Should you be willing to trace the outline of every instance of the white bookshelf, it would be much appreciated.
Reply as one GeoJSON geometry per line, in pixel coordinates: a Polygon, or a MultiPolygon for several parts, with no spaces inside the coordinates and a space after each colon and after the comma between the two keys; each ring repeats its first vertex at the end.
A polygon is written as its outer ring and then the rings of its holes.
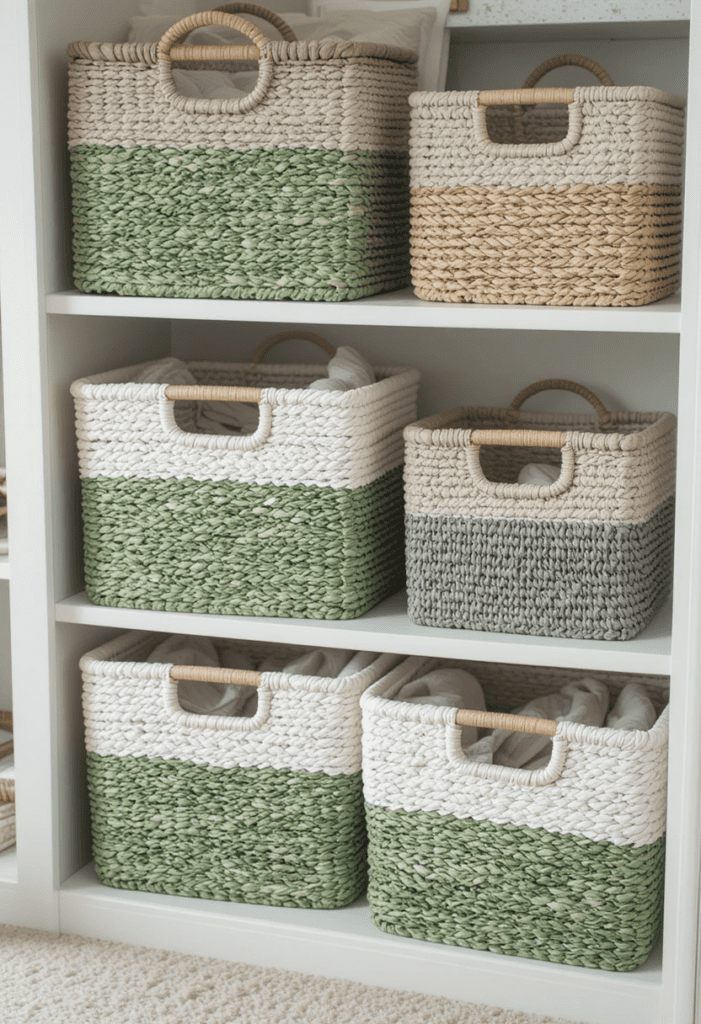
{"type": "MultiPolygon", "coordinates": [[[[11,857],[0,856],[0,920],[106,939],[233,959],[443,995],[596,1024],[694,1024],[701,841],[701,674],[698,639],[701,609],[701,411],[700,317],[701,194],[695,186],[686,192],[683,295],[637,309],[467,306],[421,302],[408,290],[349,303],[242,302],[83,295],[72,287],[65,122],[65,46],[74,39],[121,39],[137,0],[51,1],[6,0],[0,7],[0,80],[5,137],[13,139],[12,158],[0,164],[0,216],[13,224],[0,249],[8,471],[12,479],[13,525],[10,601],[16,747],[19,845],[11,857]],[[671,725],[665,927],[662,945],[644,967],[627,975],[585,970],[391,937],[373,928],[366,905],[319,912],[225,904],[109,889],[98,882],[90,862],[78,658],[111,635],[133,628],[454,657],[474,660],[671,675],[671,725]],[[78,377],[172,353],[182,358],[244,360],[264,335],[298,323],[359,347],[377,363],[417,365],[422,371],[421,415],[457,404],[505,404],[528,381],[547,376],[576,377],[600,392],[611,407],[678,411],[680,431],[674,612],[669,604],[637,639],[619,644],[422,628],[408,621],[405,598],[398,594],[358,620],[324,622],[207,616],[93,606],[84,596],[80,556],[80,508],[70,383],[78,377]]],[[[516,77],[570,40],[610,68],[623,85],[639,70],[641,81],[679,91],[685,87],[688,54],[692,52],[687,182],[701,180],[701,14],[697,0],[598,0],[586,6],[572,0],[472,1],[468,15],[453,15],[450,80],[464,88],[492,87],[482,75],[502,73],[491,57],[505,40],[516,77]]]]}

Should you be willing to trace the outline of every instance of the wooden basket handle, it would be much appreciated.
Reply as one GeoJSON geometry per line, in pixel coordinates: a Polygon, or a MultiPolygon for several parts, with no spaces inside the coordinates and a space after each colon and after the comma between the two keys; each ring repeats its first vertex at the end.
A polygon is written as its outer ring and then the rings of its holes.
{"type": "Polygon", "coordinates": [[[289,340],[307,340],[319,346],[332,358],[336,353],[336,348],[322,336],[305,330],[290,330],[277,333],[270,336],[262,342],[254,352],[251,358],[251,365],[256,366],[267,352],[276,345],[289,340]]]}
{"type": "Polygon", "coordinates": [[[558,723],[554,721],[527,716],[496,713],[462,709],[457,711],[456,724],[462,726],[473,726],[478,728],[497,729],[542,735],[552,736],[556,734],[558,723]]]}
{"type": "Polygon", "coordinates": [[[215,683],[229,685],[244,685],[254,687],[260,687],[262,679],[262,673],[253,671],[238,669],[231,669],[216,667],[172,665],[170,669],[170,679],[174,682],[182,680],[188,680],[215,683]]]}
{"type": "Polygon", "coordinates": [[[267,44],[268,39],[256,26],[235,15],[216,11],[203,11],[187,17],[173,25],[161,38],[158,44],[158,61],[169,72],[173,61],[216,61],[249,60],[258,61],[260,57],[260,48],[267,44]],[[195,29],[211,24],[217,24],[233,29],[250,39],[256,45],[250,46],[221,45],[217,46],[208,45],[182,46],[175,45],[178,41],[195,29]]]}
{"type": "Polygon", "coordinates": [[[548,59],[536,68],[528,77],[523,84],[522,89],[527,90],[532,89],[543,76],[549,71],[562,66],[576,66],[584,68],[596,76],[604,86],[613,86],[614,82],[608,73],[599,64],[587,57],[575,54],[561,54],[548,59]]]}
{"type": "Polygon", "coordinates": [[[610,423],[611,414],[602,401],[591,391],[583,385],[566,379],[546,379],[529,384],[517,394],[509,407],[509,411],[516,415],[527,398],[535,394],[549,390],[565,390],[579,395],[587,400],[597,412],[600,426],[610,423]]]}
{"type": "Polygon", "coordinates": [[[265,20],[279,31],[283,39],[288,42],[297,42],[297,36],[287,22],[278,14],[256,4],[242,2],[221,5],[214,9],[220,12],[232,14],[248,14],[265,20]]]}
{"type": "Polygon", "coordinates": [[[179,385],[169,385],[166,389],[165,394],[166,398],[173,401],[216,401],[250,403],[260,404],[262,399],[262,389],[258,388],[231,386],[179,385]]]}

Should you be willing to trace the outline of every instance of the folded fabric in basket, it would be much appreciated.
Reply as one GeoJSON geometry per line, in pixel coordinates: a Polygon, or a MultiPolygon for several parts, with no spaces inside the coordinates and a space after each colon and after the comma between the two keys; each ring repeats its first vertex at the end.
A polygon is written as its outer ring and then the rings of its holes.
{"type": "MultiPolygon", "coordinates": [[[[337,678],[343,678],[356,673],[371,664],[376,657],[375,653],[328,649],[319,649],[301,654],[292,659],[273,655],[259,663],[223,644],[217,649],[211,640],[201,637],[173,635],[154,648],[146,660],[150,662],[217,667],[264,672],[279,671],[289,674],[337,678]]],[[[182,709],[191,713],[232,717],[253,717],[257,709],[257,691],[249,686],[235,684],[231,685],[198,681],[180,680],[178,684],[178,699],[182,709]]]]}
{"type": "MultiPolygon", "coordinates": [[[[468,710],[485,711],[485,702],[482,688],[476,678],[465,670],[454,668],[438,668],[404,685],[396,694],[395,699],[412,703],[461,708],[468,710]]],[[[478,739],[478,729],[466,726],[463,730],[463,744],[473,745],[478,739]]]]}
{"type": "MultiPolygon", "coordinates": [[[[259,418],[257,404],[230,402],[199,402],[197,415],[189,426],[198,432],[213,434],[250,434],[255,432],[259,418]]],[[[376,380],[373,368],[361,354],[351,347],[341,345],[328,363],[328,377],[318,379],[308,386],[308,390],[345,391],[374,384],[376,380]]],[[[149,365],[135,377],[134,383],[155,383],[177,385],[196,385],[197,381],[184,362],[174,357],[168,357],[149,365]]]]}
{"type": "Polygon", "coordinates": [[[520,470],[517,483],[522,484],[531,484],[539,486],[550,486],[559,479],[561,472],[560,466],[553,465],[546,463],[529,463],[520,470]]]}

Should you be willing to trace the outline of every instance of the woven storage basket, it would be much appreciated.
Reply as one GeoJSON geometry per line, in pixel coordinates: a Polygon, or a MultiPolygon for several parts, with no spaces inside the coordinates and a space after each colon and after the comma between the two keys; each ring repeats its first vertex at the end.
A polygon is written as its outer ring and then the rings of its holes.
{"type": "MultiPolygon", "coordinates": [[[[366,845],[360,773],[361,769],[359,694],[398,660],[385,654],[363,671],[338,679],[166,665],[143,661],[164,636],[129,632],[81,658],[89,786],[96,871],[104,884],[119,888],[250,903],[321,908],[344,906],[363,894],[366,878],[366,845]],[[209,716],[183,712],[177,700],[177,678],[258,685],[258,707],[254,718],[209,716]]],[[[256,661],[273,653],[294,656],[308,648],[274,646],[240,641],[213,641],[218,648],[227,647],[256,661]]]]}
{"type": "MultiPolygon", "coordinates": [[[[192,362],[188,366],[201,388],[129,383],[143,367],[131,367],[74,382],[71,389],[75,402],[83,503],[86,590],[92,602],[114,606],[243,615],[340,619],[358,617],[403,583],[402,429],[416,417],[417,370],[376,366],[377,383],[345,392],[306,391],[307,384],[327,374],[321,365],[265,365],[192,362]],[[191,398],[257,402],[260,408],[258,429],[251,435],[218,436],[184,431],[176,419],[175,400],[191,398]]],[[[253,358],[281,339],[310,335],[294,331],[270,338],[253,358]]]]}
{"type": "MultiPolygon", "coordinates": [[[[363,780],[368,828],[370,873],[368,895],[374,923],[385,931],[420,939],[569,964],[618,971],[632,970],[648,957],[661,929],[668,727],[666,709],[649,732],[597,728],[570,722],[553,723],[390,700],[402,685],[435,667],[461,664],[410,657],[363,694],[363,780]],[[460,723],[490,728],[517,728],[554,734],[552,759],[546,768],[534,771],[469,761],[462,752],[460,723]]],[[[502,714],[583,675],[581,671],[464,664],[483,684],[487,706],[502,714]]],[[[662,679],[641,677],[658,712],[665,706],[667,689],[662,679]]],[[[594,672],[616,694],[633,677],[594,672]]]]}
{"type": "MultiPolygon", "coordinates": [[[[0,777],[0,804],[14,802],[15,796],[15,783],[14,779],[0,777]]],[[[13,729],[13,717],[11,712],[0,711],[0,730],[12,733],[13,729]]],[[[4,743],[0,743],[0,759],[11,755],[14,751],[14,744],[12,739],[4,743]]]]}
{"type": "Polygon", "coordinates": [[[281,18],[252,4],[238,3],[183,19],[154,44],[73,43],[69,49],[69,138],[73,186],[75,284],[84,291],[153,296],[320,300],[353,299],[409,284],[408,95],[416,85],[416,54],[388,46],[298,40],[281,18]],[[240,99],[193,99],[177,93],[171,72],[173,62],[186,63],[188,69],[248,70],[259,55],[259,77],[254,91],[240,99]],[[241,31],[254,46],[177,46],[192,29],[211,23],[241,31]],[[229,11],[262,15],[282,31],[283,41],[270,41],[254,26],[229,11]]]}
{"type": "Polygon", "coordinates": [[[542,64],[518,91],[415,93],[411,98],[412,276],[417,295],[428,300],[520,304],[629,306],[647,304],[675,292],[680,284],[681,184],[685,100],[648,87],[615,87],[606,72],[587,58],[564,54],[542,64]],[[595,71],[604,86],[570,89],[532,89],[546,71],[564,64],[577,64],[595,71]]]}
{"type": "Polygon", "coordinates": [[[669,413],[609,412],[591,391],[569,381],[549,380],[535,383],[518,394],[509,408],[458,408],[411,425],[405,430],[406,558],[410,617],[420,624],[502,632],[607,640],[632,638],[648,623],[669,592],[672,568],[676,419],[669,413]],[[596,408],[597,416],[519,412],[527,396],[553,387],[582,393],[596,408]],[[520,469],[531,462],[561,463],[560,476],[550,487],[516,483],[520,469]]]}

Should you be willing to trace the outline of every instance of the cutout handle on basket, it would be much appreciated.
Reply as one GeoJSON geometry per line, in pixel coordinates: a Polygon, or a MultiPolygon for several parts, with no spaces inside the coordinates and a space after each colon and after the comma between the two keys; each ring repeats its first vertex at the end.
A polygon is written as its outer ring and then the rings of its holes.
{"type": "Polygon", "coordinates": [[[517,419],[521,407],[527,398],[538,393],[549,390],[563,390],[582,396],[597,412],[600,428],[610,423],[611,416],[610,412],[599,397],[583,385],[566,379],[545,379],[531,384],[522,389],[514,398],[510,404],[509,409],[517,419]]]}
{"type": "Polygon", "coordinates": [[[268,39],[257,27],[234,14],[213,10],[199,12],[183,19],[171,27],[161,38],[158,44],[159,83],[164,94],[176,108],[195,113],[247,113],[260,103],[267,93],[273,78],[273,60],[261,57],[261,49],[267,45],[268,39]],[[190,98],[179,93],[172,78],[172,62],[177,61],[230,61],[251,60],[259,61],[259,74],[255,89],[244,97],[226,99],[190,98]],[[181,46],[176,44],[193,30],[208,25],[220,25],[233,29],[251,40],[254,46],[227,45],[181,46]]]}
{"type": "Polygon", "coordinates": [[[197,666],[173,665],[170,670],[171,681],[176,682],[182,680],[187,680],[232,685],[244,685],[259,688],[262,681],[262,673],[254,671],[239,669],[230,669],[217,667],[197,666]]]}
{"type": "Polygon", "coordinates": [[[251,365],[256,366],[267,352],[276,345],[289,340],[307,340],[319,346],[332,358],[336,353],[336,348],[322,336],[305,330],[288,330],[271,335],[260,344],[251,357],[251,365]]]}
{"type": "Polygon", "coordinates": [[[535,717],[459,709],[456,715],[456,724],[460,726],[473,726],[478,728],[497,729],[542,735],[555,736],[559,724],[553,720],[541,719],[535,717]]]}

